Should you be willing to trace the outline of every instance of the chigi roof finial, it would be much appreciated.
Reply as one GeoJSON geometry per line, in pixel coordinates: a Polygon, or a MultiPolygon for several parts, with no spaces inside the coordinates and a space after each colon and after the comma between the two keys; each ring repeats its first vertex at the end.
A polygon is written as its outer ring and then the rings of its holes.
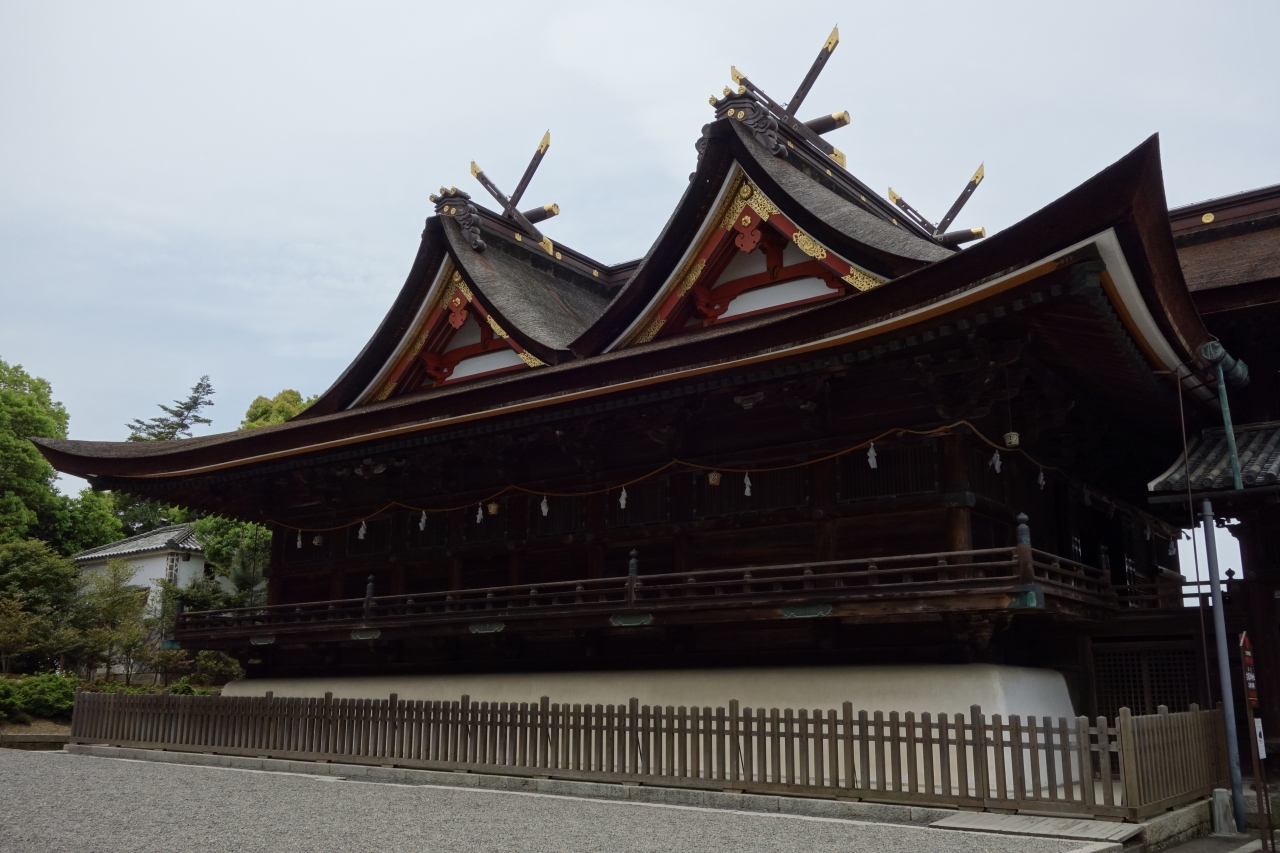
{"type": "Polygon", "coordinates": [[[946,232],[946,228],[950,226],[970,197],[984,178],[984,163],[980,165],[957,199],[942,220],[935,226],[926,219],[890,187],[888,191],[889,199],[915,223],[931,233],[933,237],[945,245],[954,246],[987,236],[983,227],[946,232]]]}
{"type": "Polygon", "coordinates": [[[710,99],[719,117],[735,118],[751,128],[759,141],[777,155],[786,157],[786,146],[777,141],[777,127],[780,122],[843,167],[847,164],[845,155],[821,137],[822,134],[848,124],[851,120],[847,111],[836,112],[802,123],[794,115],[809,93],[830,56],[839,42],[838,27],[834,27],[796,92],[785,106],[777,103],[736,68],[731,65],[731,73],[736,89],[725,87],[724,100],[710,99]]]}
{"type": "Polygon", "coordinates": [[[514,192],[509,198],[493,183],[474,161],[470,165],[471,173],[502,207],[503,216],[511,220],[523,231],[531,237],[549,254],[554,254],[554,244],[539,231],[533,223],[542,221],[558,214],[560,209],[555,203],[521,212],[517,207],[535,172],[550,146],[550,134],[548,130],[544,135],[514,192]]]}

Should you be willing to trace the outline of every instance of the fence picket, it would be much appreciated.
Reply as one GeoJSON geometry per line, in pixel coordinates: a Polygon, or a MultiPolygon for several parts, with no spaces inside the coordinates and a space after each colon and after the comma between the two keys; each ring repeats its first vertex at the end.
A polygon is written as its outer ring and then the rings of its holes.
{"type": "Polygon", "coordinates": [[[877,800],[908,803],[973,804],[1022,809],[1040,807],[1138,819],[1203,795],[1223,782],[1222,710],[1169,712],[1137,717],[1124,708],[1111,728],[1107,719],[992,716],[989,723],[977,705],[968,714],[855,711],[849,702],[840,709],[745,709],[735,701],[719,707],[640,705],[637,698],[624,705],[482,701],[401,700],[396,693],[384,699],[259,697],[98,694],[79,692],[72,719],[72,740],[281,757],[347,756],[364,762],[553,775],[559,772],[606,781],[619,777],[680,778],[687,786],[830,795],[837,788],[875,792],[877,800]]]}

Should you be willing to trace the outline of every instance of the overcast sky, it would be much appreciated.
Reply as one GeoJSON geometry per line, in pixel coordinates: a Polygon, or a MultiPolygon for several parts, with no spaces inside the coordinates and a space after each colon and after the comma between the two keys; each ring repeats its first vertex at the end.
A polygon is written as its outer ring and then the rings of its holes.
{"type": "Polygon", "coordinates": [[[1171,206],[1280,182],[1280,2],[1034,3],[513,3],[0,3],[0,357],[48,379],[70,411],[72,438],[123,440],[126,422],[185,392],[204,373],[217,389],[213,431],[234,430],[252,397],[292,387],[308,395],[324,390],[366,342],[405,279],[436,187],[452,184],[484,197],[466,168],[474,157],[501,186],[513,187],[544,130],[552,129],[552,147],[527,195],[529,205],[558,201],[564,213],[544,227],[549,236],[608,264],[637,257],[647,249],[683,190],[695,163],[694,144],[733,63],[779,100],[788,99],[835,22],[843,39],[801,113],[849,110],[854,122],[828,137],[848,155],[850,169],[874,188],[894,187],[927,216],[940,217],[981,161],[988,177],[956,224],[999,230],[1037,210],[1159,131],[1171,206]]]}

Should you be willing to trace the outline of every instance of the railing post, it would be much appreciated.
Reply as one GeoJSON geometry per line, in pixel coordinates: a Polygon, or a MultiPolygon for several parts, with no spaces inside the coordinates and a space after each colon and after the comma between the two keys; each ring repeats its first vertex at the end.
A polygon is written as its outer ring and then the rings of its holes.
{"type": "Polygon", "coordinates": [[[367,579],[366,593],[363,610],[363,618],[366,622],[369,619],[372,609],[374,593],[374,577],[371,573],[367,579]]]}
{"type": "Polygon", "coordinates": [[[634,606],[635,602],[636,585],[638,578],[638,550],[632,549],[629,553],[627,587],[627,604],[629,607],[634,606]]]}
{"type": "Polygon", "coordinates": [[[972,728],[973,766],[975,793],[985,806],[991,795],[988,778],[989,764],[986,733],[986,723],[980,705],[975,704],[970,707],[970,719],[972,728]]]}
{"type": "Polygon", "coordinates": [[[1015,556],[1021,581],[1026,584],[1034,583],[1035,579],[1033,558],[1028,516],[1024,513],[1018,513],[1017,518],[1015,556]]]}
{"type": "Polygon", "coordinates": [[[1142,805],[1138,770],[1137,741],[1133,717],[1129,708],[1123,706],[1119,711],[1116,728],[1117,732],[1121,785],[1123,791],[1125,808],[1130,810],[1130,815],[1136,817],[1137,809],[1142,805]]]}

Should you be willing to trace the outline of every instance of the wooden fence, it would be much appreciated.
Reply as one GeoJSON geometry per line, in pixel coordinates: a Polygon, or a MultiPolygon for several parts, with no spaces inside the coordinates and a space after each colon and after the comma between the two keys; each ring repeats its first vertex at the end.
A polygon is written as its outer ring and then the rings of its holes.
{"type": "Polygon", "coordinates": [[[1227,774],[1221,709],[1132,717],[1125,708],[1113,726],[1104,718],[986,717],[977,705],[967,714],[855,712],[849,702],[837,710],[728,708],[619,705],[490,702],[381,700],[312,698],[158,696],[77,693],[70,742],[513,775],[853,799],[889,803],[1068,812],[1137,819],[1198,798],[1225,784],[1227,774]]]}

